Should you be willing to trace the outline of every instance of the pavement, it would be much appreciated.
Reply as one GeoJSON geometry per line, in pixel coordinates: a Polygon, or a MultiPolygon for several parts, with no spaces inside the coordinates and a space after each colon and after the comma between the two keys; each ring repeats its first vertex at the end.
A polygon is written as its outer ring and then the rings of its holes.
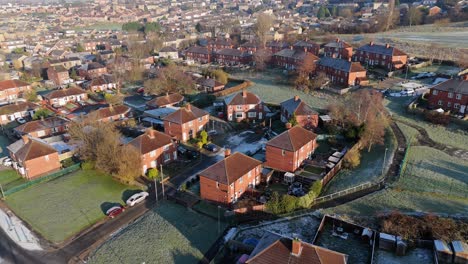
{"type": "MultiPolygon", "coordinates": [[[[107,219],[97,223],[92,227],[83,231],[70,241],[68,241],[57,249],[52,249],[48,251],[28,250],[24,249],[18,244],[2,229],[0,229],[0,263],[16,264],[31,263],[45,263],[49,264],[62,263],[85,263],[89,254],[100,245],[119,231],[138,219],[155,206],[155,196],[150,194],[146,202],[127,209],[124,213],[113,219],[107,219]]],[[[174,177],[170,178],[166,185],[166,192],[170,191],[171,188],[176,189],[189,178],[193,177],[206,168],[219,161],[219,154],[212,156],[201,155],[202,161],[174,177]]],[[[161,185],[158,185],[158,198],[162,200],[162,190],[161,185]]],[[[154,195],[154,183],[147,183],[151,185],[149,192],[154,195]]]]}

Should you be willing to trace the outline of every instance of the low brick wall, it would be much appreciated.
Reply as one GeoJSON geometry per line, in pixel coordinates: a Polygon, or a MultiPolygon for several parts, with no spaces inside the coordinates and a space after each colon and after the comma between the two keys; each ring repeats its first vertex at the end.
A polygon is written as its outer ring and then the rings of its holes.
{"type": "Polygon", "coordinates": [[[257,211],[264,211],[266,209],[264,204],[259,204],[261,205],[255,205],[241,208],[237,208],[233,210],[234,212],[238,214],[242,214],[257,211]]]}

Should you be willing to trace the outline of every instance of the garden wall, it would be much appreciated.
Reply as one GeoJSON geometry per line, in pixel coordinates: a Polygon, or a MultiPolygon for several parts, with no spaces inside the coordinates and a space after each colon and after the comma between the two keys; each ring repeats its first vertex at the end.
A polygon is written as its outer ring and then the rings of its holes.
{"type": "Polygon", "coordinates": [[[216,97],[224,96],[240,91],[249,87],[253,85],[254,83],[249,80],[244,80],[244,82],[238,85],[221,91],[213,93],[216,97]]]}
{"type": "Polygon", "coordinates": [[[264,204],[259,204],[261,205],[255,205],[239,208],[234,209],[233,211],[238,214],[242,214],[257,211],[264,211],[266,209],[264,204]]]}

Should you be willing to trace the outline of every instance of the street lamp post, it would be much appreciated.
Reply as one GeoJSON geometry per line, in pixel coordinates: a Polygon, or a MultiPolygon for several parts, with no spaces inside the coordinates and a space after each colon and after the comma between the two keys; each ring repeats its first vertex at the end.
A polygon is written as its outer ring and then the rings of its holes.
{"type": "Polygon", "coordinates": [[[161,181],[162,189],[163,199],[165,198],[165,194],[164,183],[164,176],[163,171],[162,164],[160,164],[161,176],[161,181]]]}
{"type": "Polygon", "coordinates": [[[154,177],[154,181],[155,193],[156,202],[158,202],[158,197],[157,186],[157,182],[156,178],[158,177],[154,177]]]}

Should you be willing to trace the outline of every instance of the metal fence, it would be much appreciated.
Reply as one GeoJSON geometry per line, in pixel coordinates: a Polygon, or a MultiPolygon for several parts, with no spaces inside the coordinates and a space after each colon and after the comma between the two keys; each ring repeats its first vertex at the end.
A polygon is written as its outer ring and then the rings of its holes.
{"type": "Polygon", "coordinates": [[[374,187],[381,186],[385,182],[382,180],[378,182],[367,182],[347,189],[340,191],[327,195],[319,197],[314,200],[313,204],[315,204],[327,201],[350,194],[363,190],[368,189],[370,189],[374,187]]]}
{"type": "Polygon", "coordinates": [[[47,175],[33,180],[31,180],[23,184],[16,186],[4,191],[3,193],[4,197],[3,198],[7,197],[7,196],[22,190],[30,187],[34,185],[52,180],[60,177],[72,172],[76,171],[81,168],[79,163],[66,168],[62,169],[61,170],[47,175]]]}

